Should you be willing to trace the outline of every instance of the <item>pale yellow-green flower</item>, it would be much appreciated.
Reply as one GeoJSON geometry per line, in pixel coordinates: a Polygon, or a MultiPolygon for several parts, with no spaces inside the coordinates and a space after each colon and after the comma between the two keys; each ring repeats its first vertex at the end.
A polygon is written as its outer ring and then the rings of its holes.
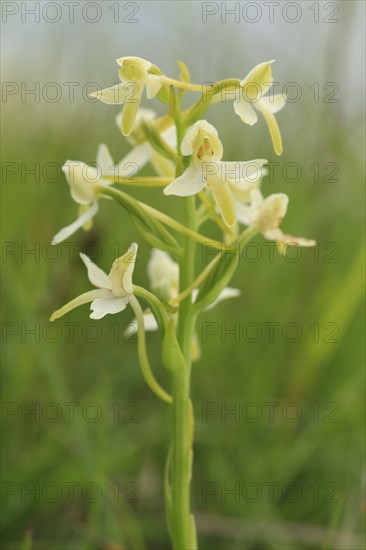
{"type": "Polygon", "coordinates": [[[79,206],[79,216],[76,221],[60,230],[53,238],[52,244],[56,245],[68,238],[82,227],[87,230],[91,227],[92,218],[97,214],[99,208],[98,202],[101,197],[98,193],[98,187],[107,187],[113,185],[113,180],[105,178],[104,176],[115,177],[131,177],[137,173],[143,166],[146,159],[141,150],[137,147],[131,150],[118,164],[115,165],[107,146],[105,144],[101,144],[98,149],[96,161],[96,166],[91,166],[83,162],[70,160],[66,161],[62,167],[62,169],[69,184],[71,197],[79,206]]]}
{"type": "Polygon", "coordinates": [[[105,315],[119,313],[125,309],[133,295],[133,287],[132,278],[135,265],[138,246],[136,243],[132,243],[124,255],[115,260],[108,275],[90,260],[90,258],[84,254],[80,254],[81,258],[86,266],[90,282],[97,288],[81,295],[74,299],[52,314],[50,321],[56,320],[75,308],[86,303],[91,303],[91,311],[90,318],[95,319],[102,319],[105,315]]]}
{"type": "Polygon", "coordinates": [[[124,104],[121,120],[121,130],[123,135],[127,136],[131,133],[140,104],[145,87],[148,99],[154,97],[159,91],[163,84],[163,75],[152,74],[148,71],[152,68],[152,63],[144,59],[137,57],[123,57],[116,60],[119,66],[118,76],[121,82],[113,86],[90,94],[91,97],[95,97],[105,103],[110,104],[124,104]]]}
{"type": "MultiPolygon", "coordinates": [[[[223,148],[216,129],[205,120],[200,120],[188,129],[182,141],[181,151],[184,156],[191,156],[190,164],[183,174],[164,189],[164,195],[175,195],[184,197],[196,194],[205,188],[210,190],[225,224],[229,227],[235,226],[236,216],[233,195],[230,185],[231,180],[236,179],[236,174],[245,172],[248,163],[240,162],[222,162],[223,148]]],[[[253,161],[264,164],[265,160],[253,161]]]]}
{"type": "Polygon", "coordinates": [[[257,229],[266,239],[278,242],[281,245],[292,245],[306,247],[316,246],[316,241],[300,237],[296,237],[283,233],[279,227],[286,214],[288,205],[288,196],[283,193],[272,194],[264,199],[260,189],[254,189],[251,193],[251,204],[248,206],[243,206],[241,210],[241,216],[239,222],[257,229]]]}
{"type": "Polygon", "coordinates": [[[267,94],[272,86],[273,81],[271,65],[275,61],[273,60],[256,65],[240,83],[239,87],[236,91],[236,96],[234,102],[234,110],[243,122],[252,126],[258,121],[256,110],[261,112],[267,124],[271,137],[274,149],[277,155],[281,155],[283,151],[281,134],[276,120],[274,114],[281,110],[285,104],[285,97],[281,94],[267,94]]]}
{"type": "Polygon", "coordinates": [[[57,244],[68,238],[82,227],[88,228],[92,219],[98,211],[98,199],[97,188],[101,186],[107,186],[112,185],[113,181],[104,179],[102,176],[114,175],[115,171],[121,171],[114,164],[108,149],[106,145],[101,144],[98,149],[96,167],[90,166],[83,162],[69,160],[65,162],[62,168],[70,187],[70,192],[71,196],[76,203],[80,205],[79,212],[79,216],[76,221],[60,230],[53,238],[52,244],[57,244]]]}

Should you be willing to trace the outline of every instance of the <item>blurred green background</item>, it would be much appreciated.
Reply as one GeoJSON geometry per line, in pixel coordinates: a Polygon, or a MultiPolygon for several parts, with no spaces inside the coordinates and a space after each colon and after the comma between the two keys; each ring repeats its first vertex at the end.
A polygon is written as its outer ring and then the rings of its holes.
{"type": "MultiPolygon", "coordinates": [[[[105,270],[126,244],[136,239],[141,248],[134,281],[147,286],[146,267],[150,250],[120,206],[104,200],[91,232],[81,232],[55,250],[48,245],[53,235],[77,215],[65,178],[51,166],[72,159],[93,163],[99,142],[107,142],[116,162],[130,149],[114,124],[117,108],[87,101],[81,92],[90,81],[105,87],[117,81],[115,58],[132,54],[151,60],[172,76],[179,75],[175,60],[182,59],[189,67],[194,83],[245,75],[256,63],[275,58],[273,69],[279,92],[290,81],[298,85],[287,90],[293,99],[300,88],[299,101],[289,102],[278,117],[284,141],[284,156],[275,157],[263,119],[252,128],[243,125],[228,104],[214,106],[206,116],[218,128],[227,161],[266,158],[273,163],[274,178],[263,181],[264,193],[284,191],[291,199],[283,230],[318,240],[317,252],[304,249],[297,262],[271,254],[260,237],[240,264],[231,285],[242,289],[241,298],[223,303],[199,319],[202,358],[194,367],[192,389],[196,420],[192,507],[197,517],[201,549],[243,549],[363,548],[364,499],[363,364],[363,213],[364,125],[363,88],[364,2],[300,2],[301,17],[282,1],[270,23],[267,3],[240,3],[239,21],[224,13],[221,2],[152,2],[76,2],[73,23],[65,2],[42,2],[39,22],[21,9],[34,8],[35,2],[3,2],[2,63],[3,94],[2,123],[3,294],[2,537],[3,549],[169,549],[164,513],[162,478],[170,431],[169,411],[146,388],[139,371],[135,342],[123,342],[123,330],[131,319],[131,311],[96,322],[89,319],[87,306],[77,309],[50,328],[48,316],[62,304],[90,287],[77,252],[84,250],[105,270]],[[51,81],[63,92],[53,103],[51,81]],[[76,83],[74,100],[70,101],[68,83],[76,83]],[[39,97],[23,93],[39,86],[39,97]],[[214,12],[203,22],[202,9],[214,12]],[[268,323],[274,323],[274,337],[270,339],[268,323]],[[224,332],[240,329],[240,338],[224,332]]],[[[181,219],[182,201],[163,198],[160,190],[135,190],[133,194],[181,219]]],[[[147,341],[153,369],[166,386],[170,382],[159,361],[159,335],[150,334],[147,341]]],[[[164,113],[156,99],[143,104],[164,113]]],[[[214,234],[212,225],[207,224],[203,232],[214,234]]]]}

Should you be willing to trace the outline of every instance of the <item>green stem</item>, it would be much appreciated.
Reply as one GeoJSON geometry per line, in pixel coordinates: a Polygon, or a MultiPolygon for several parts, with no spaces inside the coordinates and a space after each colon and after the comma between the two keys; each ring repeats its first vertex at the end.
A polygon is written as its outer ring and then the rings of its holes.
{"type": "Polygon", "coordinates": [[[171,463],[171,459],[172,451],[170,446],[167,456],[164,471],[164,493],[166,509],[166,516],[169,532],[172,537],[173,532],[172,525],[172,499],[170,477],[171,463]]]}
{"type": "MultiPolygon", "coordinates": [[[[190,381],[192,342],[195,326],[196,316],[192,310],[191,296],[180,303],[178,322],[178,340],[185,359],[186,367],[184,371],[179,371],[173,374],[172,435],[172,463],[171,467],[172,481],[173,550],[194,550],[195,546],[192,524],[193,520],[190,513],[190,489],[192,454],[192,413],[190,401],[190,381]]],[[[189,238],[185,238],[183,257],[180,266],[180,283],[182,289],[190,285],[194,278],[194,264],[195,242],[189,238]]],[[[194,197],[185,198],[186,226],[195,229],[195,202],[194,197]]]]}
{"type": "MultiPolygon", "coordinates": [[[[171,521],[173,550],[196,550],[197,546],[194,519],[190,512],[190,486],[192,466],[193,418],[192,405],[190,399],[190,379],[192,360],[192,343],[195,330],[196,316],[192,308],[191,296],[189,296],[179,304],[177,337],[184,359],[184,366],[175,370],[172,376],[172,435],[171,458],[171,521]]],[[[179,281],[181,289],[190,285],[194,279],[195,273],[195,262],[194,262],[196,243],[190,234],[186,234],[184,238],[183,255],[180,261],[179,281]]],[[[182,122],[179,97],[174,97],[174,115],[177,132],[177,149],[178,155],[176,169],[176,177],[180,176],[184,169],[183,159],[181,154],[180,147],[185,128],[182,122]]],[[[184,222],[189,231],[195,233],[196,227],[196,217],[195,196],[184,198],[185,218],[184,222]]]]}

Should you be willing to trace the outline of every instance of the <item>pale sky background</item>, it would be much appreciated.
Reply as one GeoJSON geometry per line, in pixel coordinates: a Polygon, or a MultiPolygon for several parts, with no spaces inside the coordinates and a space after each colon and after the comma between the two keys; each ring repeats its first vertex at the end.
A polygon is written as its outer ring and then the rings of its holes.
{"type": "Polygon", "coordinates": [[[132,2],[101,1],[92,3],[84,0],[74,3],[75,22],[69,22],[69,2],[1,2],[2,14],[2,81],[46,83],[52,81],[60,83],[74,81],[87,82],[96,81],[107,87],[116,79],[116,57],[135,55],[146,58],[155,63],[167,74],[176,76],[178,72],[174,61],[181,58],[190,66],[193,81],[201,82],[224,78],[229,76],[242,77],[256,64],[262,61],[275,58],[274,75],[281,82],[298,81],[305,88],[315,82],[337,82],[340,86],[339,97],[343,112],[354,115],[362,107],[364,99],[364,37],[365,5],[364,1],[316,2],[312,1],[290,2],[270,2],[274,11],[274,22],[270,23],[268,2],[225,2],[228,10],[237,4],[241,10],[239,22],[235,22],[233,15],[227,15],[227,21],[223,22],[222,2],[153,0],[132,2]],[[25,12],[34,9],[37,3],[40,7],[40,22],[35,23],[35,16],[25,12]],[[202,13],[205,9],[219,11],[202,22],[202,13]],[[94,23],[83,20],[82,11],[87,6],[86,16],[91,19],[97,16],[101,19],[94,23]],[[248,23],[242,11],[246,6],[248,18],[254,19],[258,12],[259,22],[248,23]],[[300,21],[292,23],[287,22],[283,13],[293,20],[301,7],[300,21]],[[314,3],[319,6],[319,22],[314,24],[314,3]],[[119,22],[114,22],[114,15],[119,4],[119,22]],[[52,20],[60,16],[59,22],[50,23],[45,18],[52,20]],[[328,19],[339,19],[338,23],[324,22],[328,19]],[[129,18],[138,22],[128,22],[129,18]]]}

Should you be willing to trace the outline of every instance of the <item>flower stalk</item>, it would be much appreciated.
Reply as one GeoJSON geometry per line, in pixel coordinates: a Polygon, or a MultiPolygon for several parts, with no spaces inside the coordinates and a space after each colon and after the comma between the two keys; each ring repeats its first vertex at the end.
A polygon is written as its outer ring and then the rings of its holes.
{"type": "Polygon", "coordinates": [[[172,398],[160,385],[156,380],[152,372],[147,354],[146,345],[146,338],[144,328],[143,313],[139,302],[133,295],[130,300],[130,304],[136,316],[138,327],[138,338],[137,345],[140,365],[142,373],[147,384],[156,396],[165,402],[171,404],[172,402],[172,398]]]}

